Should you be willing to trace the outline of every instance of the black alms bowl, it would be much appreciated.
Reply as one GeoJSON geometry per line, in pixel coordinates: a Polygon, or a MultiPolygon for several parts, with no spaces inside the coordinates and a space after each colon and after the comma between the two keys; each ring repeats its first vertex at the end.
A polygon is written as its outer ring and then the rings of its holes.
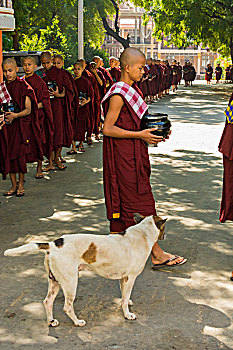
{"type": "Polygon", "coordinates": [[[157,136],[161,136],[165,138],[167,137],[170,131],[171,125],[171,123],[169,119],[167,114],[157,113],[148,113],[143,116],[141,120],[141,130],[153,128],[154,128],[158,129],[154,131],[151,133],[157,136]]]}

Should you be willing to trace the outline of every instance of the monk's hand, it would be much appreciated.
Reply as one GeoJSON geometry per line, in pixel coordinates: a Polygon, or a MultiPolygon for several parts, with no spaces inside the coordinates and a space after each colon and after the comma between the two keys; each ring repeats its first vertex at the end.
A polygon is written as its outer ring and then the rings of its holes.
{"type": "Polygon", "coordinates": [[[83,98],[82,100],[81,98],[81,102],[80,105],[83,106],[86,104],[87,104],[88,100],[87,102],[87,99],[83,98]]]}
{"type": "Polygon", "coordinates": [[[51,93],[50,91],[51,95],[53,95],[55,97],[59,97],[60,93],[59,95],[59,91],[58,86],[56,86],[56,90],[51,89],[51,93]]]}
{"type": "Polygon", "coordinates": [[[172,131],[170,130],[167,136],[166,135],[166,139],[169,139],[170,136],[172,131]]]}
{"type": "Polygon", "coordinates": [[[8,122],[12,122],[16,117],[17,119],[18,113],[8,112],[7,112],[5,114],[5,120],[8,122]]]}
{"type": "Polygon", "coordinates": [[[157,130],[156,128],[152,128],[150,129],[145,129],[141,131],[140,132],[140,138],[146,142],[150,144],[156,144],[162,141],[164,141],[164,138],[162,136],[158,136],[151,133],[156,130],[157,130]]]}

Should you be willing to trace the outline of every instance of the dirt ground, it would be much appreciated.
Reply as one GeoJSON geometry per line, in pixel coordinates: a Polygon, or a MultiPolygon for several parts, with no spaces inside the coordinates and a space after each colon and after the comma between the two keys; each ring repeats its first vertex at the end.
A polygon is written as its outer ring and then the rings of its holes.
{"type": "MultiPolygon", "coordinates": [[[[135,282],[132,298],[134,302],[132,310],[138,317],[136,321],[125,321],[116,299],[120,297],[118,281],[104,279],[83,271],[79,284],[75,308],[79,316],[88,322],[84,328],[75,328],[63,311],[63,293],[59,293],[55,303],[55,317],[61,322],[58,328],[48,328],[42,303],[47,291],[47,278],[43,265],[43,253],[3,258],[3,251],[31,240],[48,241],[67,233],[81,233],[108,234],[108,224],[105,213],[102,177],[102,143],[98,142],[86,147],[86,153],[67,157],[67,170],[47,173],[44,180],[35,180],[35,165],[30,166],[25,185],[26,195],[22,198],[0,196],[0,235],[1,243],[0,266],[0,348],[4,350],[17,349],[66,349],[101,350],[108,349],[131,350],[204,350],[233,349],[232,303],[233,285],[229,278],[233,269],[232,256],[233,232],[232,223],[220,224],[218,220],[222,182],[222,159],[217,148],[224,124],[224,110],[233,87],[229,85],[196,85],[189,89],[181,85],[177,93],[168,96],[149,107],[156,112],[167,112],[172,122],[172,134],[170,139],[156,147],[149,147],[152,170],[151,180],[158,214],[168,220],[166,225],[167,239],[160,245],[166,250],[188,258],[188,262],[182,266],[155,271],[150,268],[151,262],[147,262],[145,269],[135,282]]],[[[10,184],[9,180],[0,182],[0,193],[9,188],[10,184]]]]}

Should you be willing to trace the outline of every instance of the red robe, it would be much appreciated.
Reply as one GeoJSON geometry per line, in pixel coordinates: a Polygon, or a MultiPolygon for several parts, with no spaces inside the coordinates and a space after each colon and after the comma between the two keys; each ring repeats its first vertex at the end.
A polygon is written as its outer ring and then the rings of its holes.
{"type": "MultiPolygon", "coordinates": [[[[228,220],[233,221],[233,124],[231,124],[226,121],[226,122],[220,142],[219,146],[219,150],[223,155],[223,164],[224,168],[223,183],[222,198],[220,212],[220,216],[219,220],[223,223],[228,220]]],[[[233,98],[233,93],[229,102],[229,104],[233,98]]]]}
{"type": "Polygon", "coordinates": [[[108,82],[109,86],[106,88],[107,90],[114,84],[113,79],[111,75],[108,70],[103,67],[100,67],[99,69],[103,74],[106,81],[106,85],[108,82]]]}
{"type": "Polygon", "coordinates": [[[150,95],[149,84],[148,85],[149,71],[148,69],[145,65],[144,70],[144,72],[143,77],[141,81],[138,84],[139,87],[143,94],[143,96],[144,98],[150,95]],[[147,79],[145,80],[143,80],[143,79],[147,79]]]}
{"type": "Polygon", "coordinates": [[[94,91],[92,86],[89,80],[82,76],[81,78],[77,79],[74,80],[77,91],[80,93],[80,92],[85,93],[87,98],[90,97],[90,102],[83,106],[80,106],[78,111],[78,115],[76,119],[74,130],[74,141],[84,141],[85,139],[85,134],[90,127],[91,127],[93,116],[94,91]]]}
{"type": "MultiPolygon", "coordinates": [[[[141,139],[113,138],[104,136],[103,147],[103,168],[104,184],[105,200],[107,211],[107,217],[110,221],[110,228],[111,232],[118,232],[123,231],[130,226],[134,225],[133,214],[138,213],[146,216],[151,215],[156,215],[155,203],[151,189],[150,180],[150,174],[151,172],[147,145],[141,139]],[[120,218],[115,218],[114,213],[120,213],[120,218]]],[[[123,98],[125,103],[122,109],[115,125],[123,129],[135,131],[140,131],[140,120],[125,99],[123,98]]],[[[105,116],[108,109],[109,99],[103,105],[105,116]]]]}
{"type": "Polygon", "coordinates": [[[101,115],[101,111],[100,107],[101,99],[98,84],[96,80],[96,79],[92,73],[85,69],[83,72],[82,76],[88,79],[91,83],[94,90],[94,102],[93,111],[94,111],[93,115],[92,126],[91,130],[87,130],[87,137],[90,137],[93,132],[96,134],[99,134],[98,128],[100,123],[101,115]]]}
{"type": "Polygon", "coordinates": [[[17,77],[16,80],[6,84],[9,93],[12,99],[12,101],[18,105],[20,111],[25,110],[25,102],[26,96],[29,96],[32,102],[32,113],[24,117],[17,118],[13,120],[12,124],[6,125],[7,134],[8,142],[8,151],[10,162],[10,166],[9,173],[27,173],[26,161],[26,157],[30,152],[30,143],[32,135],[31,130],[31,122],[33,117],[33,107],[34,93],[31,87],[17,77]]]}
{"type": "Polygon", "coordinates": [[[54,134],[53,143],[55,152],[58,148],[65,147],[70,147],[73,137],[72,114],[72,103],[74,95],[71,82],[67,79],[67,75],[65,71],[52,66],[47,72],[46,70],[46,76],[43,78],[46,83],[50,81],[55,81],[59,89],[60,94],[63,90],[63,86],[65,89],[65,98],[57,97],[51,98],[51,103],[53,115],[54,125],[54,134]]]}
{"type": "Polygon", "coordinates": [[[150,89],[152,97],[153,96],[157,94],[158,94],[159,90],[159,72],[157,67],[155,66],[157,65],[149,65],[150,73],[152,76],[153,80],[151,80],[151,84],[150,89]]]}
{"type": "Polygon", "coordinates": [[[38,103],[42,102],[43,108],[39,109],[38,112],[40,125],[41,135],[43,153],[49,160],[53,147],[53,139],[54,131],[53,116],[51,107],[50,98],[47,86],[43,80],[36,74],[34,73],[31,77],[25,78],[27,82],[34,90],[38,103]]]}
{"type": "Polygon", "coordinates": [[[110,67],[109,72],[111,75],[114,83],[119,82],[121,77],[121,70],[119,68],[113,67],[115,68],[111,68],[110,67]]]}
{"type": "Polygon", "coordinates": [[[2,129],[0,129],[0,172],[2,175],[4,180],[6,179],[6,175],[10,172],[10,162],[8,150],[8,144],[7,129],[6,125],[3,125],[2,129]]]}

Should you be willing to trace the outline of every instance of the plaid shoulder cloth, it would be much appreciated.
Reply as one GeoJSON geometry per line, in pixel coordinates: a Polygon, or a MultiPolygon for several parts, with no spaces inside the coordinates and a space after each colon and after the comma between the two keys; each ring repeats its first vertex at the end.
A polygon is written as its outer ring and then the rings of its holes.
{"type": "Polygon", "coordinates": [[[138,117],[140,119],[141,119],[147,110],[148,108],[147,104],[145,103],[143,99],[134,88],[127,84],[127,83],[121,81],[116,83],[115,83],[106,94],[101,102],[101,111],[102,119],[104,118],[104,114],[102,105],[107,99],[113,95],[118,94],[123,96],[132,108],[135,113],[138,117]]]}
{"type": "Polygon", "coordinates": [[[7,89],[5,82],[1,82],[3,83],[0,83],[0,104],[5,103],[9,103],[11,101],[11,97],[7,89]]]}
{"type": "Polygon", "coordinates": [[[233,99],[230,104],[228,106],[224,112],[225,116],[226,116],[227,120],[228,123],[233,124],[233,99]]]}

